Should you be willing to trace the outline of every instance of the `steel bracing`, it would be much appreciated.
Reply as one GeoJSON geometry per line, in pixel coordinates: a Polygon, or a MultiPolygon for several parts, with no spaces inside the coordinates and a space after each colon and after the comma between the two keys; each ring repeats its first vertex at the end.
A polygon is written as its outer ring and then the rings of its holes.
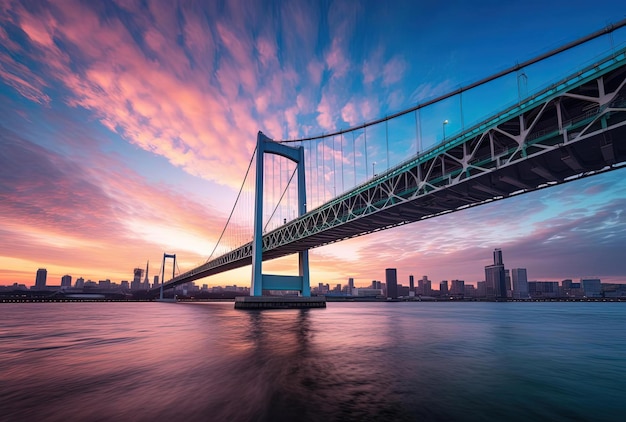
{"type": "MultiPolygon", "coordinates": [[[[586,68],[516,105],[511,107],[420,155],[411,159],[292,221],[264,235],[262,239],[263,260],[269,260],[347,239],[426,219],[618,168],[626,161],[626,51],[621,50],[586,68]]],[[[169,287],[239,267],[251,264],[252,242],[173,279],[165,285],[169,287]]]]}

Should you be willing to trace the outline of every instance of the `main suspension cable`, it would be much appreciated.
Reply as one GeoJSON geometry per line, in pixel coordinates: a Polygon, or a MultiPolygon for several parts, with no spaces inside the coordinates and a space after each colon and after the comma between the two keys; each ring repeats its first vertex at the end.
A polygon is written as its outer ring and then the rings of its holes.
{"type": "Polygon", "coordinates": [[[226,230],[231,219],[242,192],[252,164],[257,151],[256,146],[250,161],[241,186],[239,191],[234,205],[231,211],[223,230],[219,237],[219,238],[215,246],[206,262],[209,262],[216,250],[226,230]]]}

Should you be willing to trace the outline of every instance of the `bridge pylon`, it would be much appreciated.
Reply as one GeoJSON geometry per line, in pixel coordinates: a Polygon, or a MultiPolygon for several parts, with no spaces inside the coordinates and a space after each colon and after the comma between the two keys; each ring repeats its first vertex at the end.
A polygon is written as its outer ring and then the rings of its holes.
{"type": "Polygon", "coordinates": [[[164,288],[163,288],[165,280],[164,278],[165,268],[165,262],[167,258],[172,258],[173,260],[172,273],[172,280],[175,276],[176,262],[176,254],[170,254],[164,253],[163,258],[161,269],[160,295],[160,300],[163,300],[163,294],[164,288]]]}
{"type": "Polygon", "coordinates": [[[306,212],[305,167],[304,158],[304,150],[302,146],[296,148],[275,142],[259,131],[257,137],[256,181],[255,192],[254,232],[252,246],[252,283],[251,296],[262,296],[263,290],[288,290],[299,291],[301,296],[310,297],[310,284],[308,250],[298,252],[299,258],[299,276],[270,275],[262,273],[263,231],[263,191],[264,169],[264,154],[274,154],[284,157],[296,163],[297,167],[298,216],[303,216],[306,212]]]}

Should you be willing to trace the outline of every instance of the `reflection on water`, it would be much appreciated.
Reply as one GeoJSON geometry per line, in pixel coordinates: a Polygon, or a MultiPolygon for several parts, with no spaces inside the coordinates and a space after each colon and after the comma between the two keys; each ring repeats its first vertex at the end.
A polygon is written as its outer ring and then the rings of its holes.
{"type": "Polygon", "coordinates": [[[255,421],[524,420],[621,420],[626,379],[626,309],[622,303],[329,303],[327,310],[235,311],[230,303],[45,303],[2,305],[3,324],[0,328],[0,421],[164,421],[255,421]]]}

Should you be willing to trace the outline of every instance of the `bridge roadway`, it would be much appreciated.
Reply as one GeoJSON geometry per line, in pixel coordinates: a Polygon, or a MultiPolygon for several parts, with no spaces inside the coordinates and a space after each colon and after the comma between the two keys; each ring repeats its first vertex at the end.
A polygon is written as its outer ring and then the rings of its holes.
{"type": "MultiPolygon", "coordinates": [[[[269,260],[347,239],[414,222],[619,168],[626,162],[626,59],[624,50],[620,50],[520,103],[511,107],[422,154],[413,158],[271,232],[263,235],[263,260],[269,260]]],[[[164,289],[251,264],[252,247],[249,243],[176,277],[164,284],[164,289]]]]}

